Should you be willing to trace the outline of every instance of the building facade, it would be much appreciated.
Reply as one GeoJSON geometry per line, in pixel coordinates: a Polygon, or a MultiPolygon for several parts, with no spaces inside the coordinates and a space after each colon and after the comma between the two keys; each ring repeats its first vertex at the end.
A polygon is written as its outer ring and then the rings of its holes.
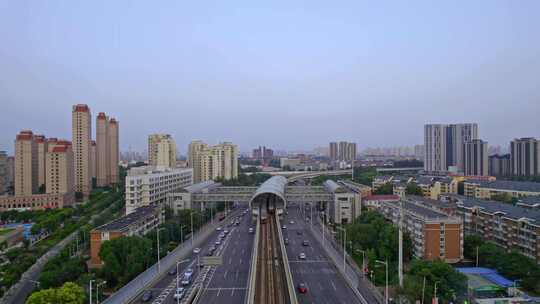
{"type": "Polygon", "coordinates": [[[37,154],[38,182],[38,189],[42,189],[45,185],[45,176],[46,178],[45,169],[45,162],[46,154],[48,150],[47,145],[47,140],[44,135],[35,135],[34,137],[36,142],[37,148],[37,154]]]}
{"type": "Polygon", "coordinates": [[[496,154],[488,157],[488,172],[490,176],[508,176],[512,175],[511,154],[498,155],[500,154],[496,154]]]}
{"type": "Polygon", "coordinates": [[[213,180],[220,178],[227,180],[238,178],[238,150],[237,146],[229,142],[225,142],[214,146],[209,146],[200,141],[192,141],[188,149],[188,166],[193,169],[194,175],[194,182],[197,183],[202,181],[213,180]]]}
{"type": "Polygon", "coordinates": [[[119,121],[112,117],[109,121],[109,147],[108,151],[109,157],[109,180],[110,184],[118,184],[119,180],[119,121]]]}
{"type": "Polygon", "coordinates": [[[109,169],[110,165],[109,148],[110,145],[109,140],[109,119],[104,112],[100,112],[96,118],[96,187],[104,187],[109,185],[109,169]]]}
{"type": "Polygon", "coordinates": [[[488,175],[488,143],[479,139],[474,139],[463,144],[463,171],[465,175],[486,176],[488,175]]]}
{"type": "Polygon", "coordinates": [[[467,142],[478,139],[478,126],[474,123],[465,123],[461,124],[426,124],[424,127],[424,170],[429,172],[446,171],[453,169],[463,171],[464,167],[463,145],[467,142]]]}
{"type": "Polygon", "coordinates": [[[74,198],[74,179],[73,158],[73,154],[71,144],[67,143],[63,145],[57,145],[51,150],[53,151],[47,153],[46,158],[46,194],[65,194],[74,198]]]}
{"type": "Polygon", "coordinates": [[[174,140],[171,135],[167,134],[153,134],[148,136],[148,156],[149,166],[169,168],[173,168],[176,167],[176,145],[174,140]]]}
{"type": "Polygon", "coordinates": [[[85,104],[78,104],[73,106],[72,111],[72,147],[74,156],[75,186],[75,191],[81,193],[84,197],[88,197],[92,188],[91,187],[91,139],[91,117],[90,108],[85,104]]]}
{"type": "Polygon", "coordinates": [[[32,131],[28,130],[23,130],[16,136],[15,147],[15,196],[29,196],[38,192],[38,166],[37,145],[32,131]]]}
{"type": "Polygon", "coordinates": [[[4,151],[0,151],[0,195],[2,195],[8,191],[8,172],[7,153],[4,151]]]}
{"type": "Polygon", "coordinates": [[[103,263],[99,255],[100,250],[103,242],[126,236],[142,236],[155,229],[164,221],[164,209],[157,206],[144,206],[129,214],[94,229],[90,232],[90,267],[97,268],[101,267],[103,263]]]}
{"type": "Polygon", "coordinates": [[[511,162],[512,168],[512,175],[519,176],[535,176],[540,175],[540,145],[539,141],[534,138],[520,138],[512,141],[510,145],[511,162]]]}
{"type": "Polygon", "coordinates": [[[528,196],[540,196],[540,183],[533,182],[519,181],[489,180],[466,180],[464,183],[464,192],[465,196],[475,198],[489,200],[493,199],[496,195],[507,195],[512,198],[516,198],[516,199],[528,196]]]}
{"type": "Polygon", "coordinates": [[[412,199],[403,199],[401,203],[389,202],[382,202],[379,210],[388,220],[392,221],[394,225],[398,225],[400,220],[400,204],[403,209],[403,228],[410,236],[413,243],[413,249],[414,255],[418,258],[428,260],[440,260],[450,263],[456,263],[463,259],[463,228],[461,219],[456,217],[450,216],[442,212],[438,211],[412,199]]]}
{"type": "Polygon", "coordinates": [[[330,142],[329,145],[329,154],[330,160],[334,161],[338,160],[338,146],[337,142],[330,142]]]}
{"type": "Polygon", "coordinates": [[[126,214],[130,214],[142,206],[157,205],[165,203],[168,193],[175,191],[193,184],[193,169],[184,169],[158,168],[147,166],[149,167],[136,167],[129,170],[127,175],[125,184],[126,202],[126,214]]]}

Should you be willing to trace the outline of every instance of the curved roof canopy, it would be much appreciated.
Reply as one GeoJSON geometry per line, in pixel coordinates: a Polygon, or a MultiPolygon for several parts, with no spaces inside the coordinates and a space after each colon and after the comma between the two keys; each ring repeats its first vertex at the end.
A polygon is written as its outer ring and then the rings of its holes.
{"type": "Polygon", "coordinates": [[[281,198],[285,204],[286,200],[285,199],[285,187],[287,184],[287,179],[282,176],[273,176],[262,184],[256,191],[252,197],[249,203],[250,207],[256,197],[263,194],[273,194],[281,198]]]}

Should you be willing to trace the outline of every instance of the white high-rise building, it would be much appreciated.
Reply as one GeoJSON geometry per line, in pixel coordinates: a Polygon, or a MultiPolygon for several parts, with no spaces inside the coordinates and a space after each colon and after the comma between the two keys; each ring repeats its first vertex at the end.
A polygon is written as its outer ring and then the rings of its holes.
{"type": "Polygon", "coordinates": [[[148,136],[148,158],[150,166],[166,168],[176,168],[176,145],[174,140],[171,135],[167,134],[153,134],[148,136]]]}
{"type": "Polygon", "coordinates": [[[464,124],[428,124],[424,126],[424,170],[429,171],[448,171],[450,167],[454,167],[460,171],[464,169],[463,145],[467,142],[478,139],[478,126],[474,123],[466,123],[464,124]]]}
{"type": "Polygon", "coordinates": [[[194,170],[194,182],[196,183],[208,180],[214,180],[218,178],[222,178],[226,180],[238,178],[238,150],[237,146],[231,143],[227,142],[214,146],[209,146],[201,141],[194,141],[190,143],[188,150],[188,165],[194,170]]]}

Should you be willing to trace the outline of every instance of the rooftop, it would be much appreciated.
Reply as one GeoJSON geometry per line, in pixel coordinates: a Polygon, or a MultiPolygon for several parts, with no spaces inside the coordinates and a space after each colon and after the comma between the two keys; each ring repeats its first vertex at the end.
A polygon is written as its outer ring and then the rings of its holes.
{"type": "Polygon", "coordinates": [[[516,181],[498,180],[492,181],[474,180],[470,180],[466,183],[474,183],[479,184],[481,187],[488,188],[506,190],[522,191],[533,192],[540,192],[540,183],[536,182],[520,181],[516,181]]]}
{"type": "Polygon", "coordinates": [[[209,181],[204,181],[184,188],[182,189],[183,191],[181,192],[197,193],[201,192],[205,189],[210,190],[221,185],[220,183],[217,183],[212,180],[207,180],[209,181]]]}
{"type": "Polygon", "coordinates": [[[397,195],[371,195],[364,198],[363,199],[363,200],[372,201],[383,201],[381,200],[390,201],[399,201],[400,197],[397,195]]]}
{"type": "Polygon", "coordinates": [[[458,199],[458,206],[462,206],[468,208],[472,208],[476,207],[487,213],[491,214],[500,213],[505,217],[515,220],[528,219],[536,225],[540,225],[540,210],[538,210],[512,205],[512,204],[495,201],[482,200],[463,196],[452,196],[458,199]]]}
{"type": "Polygon", "coordinates": [[[147,218],[155,213],[158,206],[152,205],[144,206],[137,208],[134,212],[112,221],[94,229],[100,231],[123,231],[127,228],[134,223],[138,222],[147,218]]]}

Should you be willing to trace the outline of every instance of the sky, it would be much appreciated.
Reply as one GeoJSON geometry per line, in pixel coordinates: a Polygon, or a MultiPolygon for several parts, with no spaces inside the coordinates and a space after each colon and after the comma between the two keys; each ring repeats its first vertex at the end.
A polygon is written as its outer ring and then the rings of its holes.
{"type": "Polygon", "coordinates": [[[104,112],[120,121],[120,150],[145,151],[147,135],[153,133],[173,134],[182,155],[191,140],[201,139],[211,144],[231,140],[245,152],[261,144],[280,150],[304,150],[327,145],[329,141],[346,140],[357,142],[360,150],[366,147],[412,145],[422,143],[424,123],[478,122],[481,138],[494,145],[506,145],[515,137],[540,137],[540,1],[481,0],[473,1],[205,1],[48,1],[0,0],[0,149],[12,152],[15,135],[24,128],[50,137],[71,138],[71,105],[85,102],[91,109],[94,123],[98,112],[104,112]]]}

